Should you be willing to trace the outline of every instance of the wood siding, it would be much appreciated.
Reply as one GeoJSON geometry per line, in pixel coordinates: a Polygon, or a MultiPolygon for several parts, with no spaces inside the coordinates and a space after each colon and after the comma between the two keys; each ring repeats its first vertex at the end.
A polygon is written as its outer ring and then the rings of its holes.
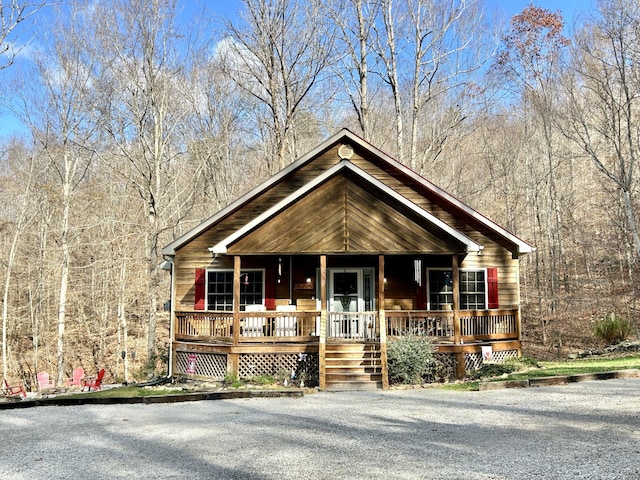
{"type": "Polygon", "coordinates": [[[228,248],[229,254],[304,253],[310,254],[353,253],[371,254],[382,253],[436,253],[459,252],[463,248],[460,244],[387,196],[358,183],[352,175],[342,175],[331,179],[270,220],[263,224],[228,248]]]}
{"type": "MultiPolygon", "coordinates": [[[[350,161],[403,196],[485,247],[481,254],[463,254],[461,245],[395,201],[376,191],[352,175],[341,174],[329,180],[230,246],[229,252],[243,255],[242,266],[275,265],[275,256],[268,260],[251,259],[246,255],[267,254],[276,255],[302,253],[311,255],[326,254],[386,254],[425,255],[424,267],[428,267],[430,262],[453,253],[460,253],[460,269],[497,267],[499,302],[501,306],[517,305],[519,301],[519,280],[516,247],[456,207],[375,155],[356,146],[355,152],[350,161]]],[[[336,144],[233,210],[195,238],[175,251],[175,309],[193,309],[195,297],[195,268],[232,268],[231,257],[221,256],[215,263],[208,249],[240,228],[339,162],[336,144]]],[[[385,307],[415,305],[415,288],[407,284],[398,284],[398,293],[385,292],[385,307]]],[[[276,293],[279,298],[289,293],[280,286],[276,293]]],[[[391,266],[395,257],[390,256],[387,264],[391,266]]]]}

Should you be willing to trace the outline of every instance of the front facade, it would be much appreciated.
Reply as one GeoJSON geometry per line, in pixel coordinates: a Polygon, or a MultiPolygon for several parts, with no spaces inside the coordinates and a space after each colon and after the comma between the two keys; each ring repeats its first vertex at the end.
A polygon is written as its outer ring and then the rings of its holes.
{"type": "Polygon", "coordinates": [[[496,362],[520,354],[520,335],[518,258],[532,247],[345,129],[162,250],[172,275],[171,322],[171,374],[223,379],[230,372],[242,378],[262,375],[289,376],[323,388],[387,387],[386,345],[395,338],[407,335],[427,336],[434,342],[443,378],[461,378],[465,371],[479,366],[489,347],[496,362]]]}

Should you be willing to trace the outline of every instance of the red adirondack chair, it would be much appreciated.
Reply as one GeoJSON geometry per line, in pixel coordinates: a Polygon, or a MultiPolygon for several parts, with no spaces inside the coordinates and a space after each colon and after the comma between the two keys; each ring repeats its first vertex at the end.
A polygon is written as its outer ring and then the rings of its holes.
{"type": "Polygon", "coordinates": [[[26,398],[26,392],[23,385],[18,385],[10,386],[6,379],[4,379],[4,383],[3,394],[7,396],[11,396],[20,395],[24,398],[26,398]]]}
{"type": "Polygon", "coordinates": [[[56,386],[55,382],[51,380],[50,379],[48,372],[42,371],[44,372],[41,372],[37,373],[37,380],[39,388],[39,390],[42,390],[48,388],[52,388],[56,386]]]}
{"type": "Polygon", "coordinates": [[[70,379],[66,379],[66,385],[69,386],[76,386],[81,387],[82,385],[83,378],[85,377],[85,373],[83,368],[82,367],[78,367],[73,370],[72,378],[70,379]]]}
{"type": "Polygon", "coordinates": [[[100,369],[96,377],[87,377],[82,380],[82,384],[81,388],[82,392],[87,387],[89,392],[93,387],[94,391],[101,390],[101,383],[105,373],[105,369],[100,369]]]}

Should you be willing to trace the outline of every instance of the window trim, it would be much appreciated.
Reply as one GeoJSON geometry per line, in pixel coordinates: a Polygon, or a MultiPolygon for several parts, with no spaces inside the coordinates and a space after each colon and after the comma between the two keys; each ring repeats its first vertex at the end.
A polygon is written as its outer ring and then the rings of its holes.
{"type": "MultiPolygon", "coordinates": [[[[488,298],[489,294],[488,289],[488,281],[487,268],[466,268],[462,269],[459,269],[459,274],[465,272],[484,272],[484,282],[483,280],[484,288],[484,305],[479,310],[488,310],[488,298]]],[[[462,287],[461,289],[462,283],[459,278],[459,287],[458,291],[459,297],[459,304],[462,305],[462,287]]],[[[460,307],[463,310],[478,310],[478,308],[468,309],[470,308],[464,308],[460,307]]],[[[468,292],[468,294],[473,294],[473,292],[468,292]]]]}
{"type": "MultiPolygon", "coordinates": [[[[233,275],[234,269],[230,268],[207,268],[205,278],[205,311],[220,311],[218,310],[211,310],[209,307],[209,274],[211,273],[226,272],[224,273],[231,272],[233,275]]],[[[241,275],[248,272],[262,272],[262,285],[261,292],[262,302],[255,305],[266,305],[266,296],[265,298],[266,290],[266,268],[247,268],[245,269],[241,269],[240,274],[241,275]]],[[[241,303],[239,306],[241,311],[243,306],[241,303]]],[[[233,311],[233,306],[231,310],[223,310],[226,311],[233,311]]],[[[233,286],[232,288],[232,296],[233,294],[233,286]]]]}
{"type": "MultiPolygon", "coordinates": [[[[481,268],[462,268],[458,269],[458,302],[461,310],[467,310],[467,308],[462,308],[461,301],[462,291],[461,287],[462,283],[460,280],[460,274],[464,272],[484,272],[484,306],[479,310],[487,310],[488,308],[489,295],[488,288],[488,276],[486,267],[481,268]]],[[[454,273],[452,268],[435,267],[437,268],[426,268],[427,274],[426,290],[427,302],[427,310],[446,311],[442,309],[436,310],[432,308],[431,299],[431,272],[449,272],[454,273]]],[[[453,292],[451,294],[453,298],[453,292]]]]}

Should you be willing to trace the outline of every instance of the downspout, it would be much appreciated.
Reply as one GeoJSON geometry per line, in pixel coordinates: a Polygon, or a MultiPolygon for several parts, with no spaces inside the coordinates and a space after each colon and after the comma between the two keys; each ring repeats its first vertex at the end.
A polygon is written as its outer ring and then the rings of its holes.
{"type": "Polygon", "coordinates": [[[169,335],[169,358],[167,375],[164,377],[153,379],[149,381],[136,384],[140,387],[151,386],[155,386],[168,383],[170,382],[173,374],[173,347],[175,331],[174,330],[175,317],[174,302],[174,290],[175,286],[174,269],[174,256],[162,255],[165,262],[162,266],[161,269],[170,272],[170,306],[169,310],[170,314],[169,335]]]}
{"type": "Polygon", "coordinates": [[[170,282],[170,300],[169,311],[170,315],[169,332],[169,346],[168,359],[169,357],[167,378],[171,378],[173,375],[173,364],[174,360],[173,353],[173,348],[175,332],[175,317],[174,288],[175,290],[174,260],[174,256],[164,256],[165,261],[169,264],[170,282]]]}

